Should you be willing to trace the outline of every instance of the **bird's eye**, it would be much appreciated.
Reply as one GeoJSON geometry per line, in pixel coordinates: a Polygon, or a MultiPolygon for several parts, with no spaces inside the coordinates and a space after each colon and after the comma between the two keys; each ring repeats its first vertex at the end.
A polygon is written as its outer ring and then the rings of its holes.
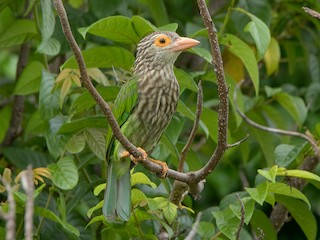
{"type": "Polygon", "coordinates": [[[171,43],[171,39],[166,35],[162,34],[156,38],[154,44],[159,47],[164,47],[170,44],[171,43]]]}

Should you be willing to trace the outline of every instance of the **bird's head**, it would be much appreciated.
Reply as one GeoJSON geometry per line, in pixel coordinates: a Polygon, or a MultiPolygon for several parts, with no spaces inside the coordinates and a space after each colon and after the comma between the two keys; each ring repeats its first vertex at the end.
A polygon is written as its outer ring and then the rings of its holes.
{"type": "Polygon", "coordinates": [[[139,72],[139,68],[150,69],[162,69],[165,65],[169,64],[173,65],[180,53],[185,50],[189,49],[199,44],[199,41],[191,38],[181,37],[175,32],[155,32],[143,38],[138,45],[135,66],[135,70],[139,72]]]}

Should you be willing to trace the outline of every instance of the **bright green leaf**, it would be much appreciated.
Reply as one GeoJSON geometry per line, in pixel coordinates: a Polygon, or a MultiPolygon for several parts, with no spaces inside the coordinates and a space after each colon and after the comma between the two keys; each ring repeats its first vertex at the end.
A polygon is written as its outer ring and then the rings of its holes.
{"type": "Polygon", "coordinates": [[[181,69],[175,68],[174,72],[177,79],[179,83],[179,85],[181,89],[182,92],[184,88],[186,88],[195,92],[198,92],[198,88],[196,84],[190,75],[186,72],[181,69]]]}
{"type": "Polygon", "coordinates": [[[132,17],[132,21],[135,32],[137,33],[140,39],[144,37],[148,34],[153,33],[151,32],[157,31],[157,28],[152,24],[148,21],[140,16],[136,15],[132,17]]]}
{"type": "Polygon", "coordinates": [[[146,195],[140,190],[135,188],[131,190],[131,202],[132,206],[137,207],[135,206],[141,205],[139,206],[144,206],[148,204],[147,198],[146,195]]]}
{"type": "Polygon", "coordinates": [[[91,217],[94,211],[95,212],[97,210],[101,209],[103,207],[104,201],[103,199],[102,201],[101,201],[97,204],[88,210],[87,213],[88,218],[92,218],[91,217]]]}
{"type": "MultiPolygon", "coordinates": [[[[108,68],[117,67],[122,68],[128,70],[132,67],[135,59],[131,52],[123,48],[119,47],[107,46],[99,46],[101,47],[96,47],[82,51],[82,52],[87,68],[108,68]]],[[[75,57],[73,56],[66,61],[62,67],[65,68],[78,68],[78,66],[75,57]]]]}
{"type": "Polygon", "coordinates": [[[123,16],[112,16],[101,19],[87,27],[79,29],[79,31],[85,39],[87,33],[88,33],[111,40],[112,41],[130,44],[136,44],[139,40],[138,36],[134,30],[132,22],[130,18],[123,16]]]}
{"type": "Polygon", "coordinates": [[[294,162],[294,167],[298,165],[305,157],[305,155],[311,146],[306,142],[302,143],[304,144],[294,145],[296,146],[292,145],[282,144],[278,145],[275,150],[275,160],[274,158],[275,163],[281,167],[286,167],[291,166],[294,162]]]}
{"type": "Polygon", "coordinates": [[[278,166],[276,165],[273,166],[273,167],[268,170],[263,170],[259,169],[258,172],[261,175],[272,182],[275,182],[276,175],[278,170],[278,166]]]}
{"type": "Polygon", "coordinates": [[[212,56],[210,52],[206,49],[199,47],[195,47],[197,48],[193,48],[189,50],[190,52],[195,54],[207,61],[207,62],[211,64],[212,62],[212,56]]]}
{"type": "Polygon", "coordinates": [[[278,183],[273,183],[269,182],[268,185],[269,185],[268,190],[269,192],[294,198],[299,199],[305,202],[309,207],[310,208],[311,206],[308,199],[302,192],[295,188],[283,183],[277,182],[278,183]]]}
{"type": "Polygon", "coordinates": [[[150,186],[155,189],[158,186],[150,180],[144,173],[140,172],[135,172],[137,173],[133,173],[131,177],[131,186],[133,186],[137,184],[145,184],[150,186]]]}
{"type": "Polygon", "coordinates": [[[261,184],[259,184],[256,188],[252,188],[246,187],[245,189],[249,194],[252,198],[254,200],[259,204],[262,206],[267,196],[268,191],[268,187],[269,185],[265,182],[261,184]]]}

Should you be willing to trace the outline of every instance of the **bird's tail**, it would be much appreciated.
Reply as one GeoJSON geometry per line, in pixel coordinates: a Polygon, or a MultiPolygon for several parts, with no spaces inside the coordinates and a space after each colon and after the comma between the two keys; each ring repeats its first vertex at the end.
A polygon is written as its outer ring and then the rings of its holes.
{"type": "Polygon", "coordinates": [[[119,177],[115,168],[115,164],[111,161],[108,167],[108,174],[107,185],[104,198],[104,202],[102,210],[104,215],[109,222],[114,222],[118,220],[117,216],[123,221],[128,221],[130,217],[131,209],[131,191],[130,172],[129,170],[125,171],[123,175],[119,177]]]}

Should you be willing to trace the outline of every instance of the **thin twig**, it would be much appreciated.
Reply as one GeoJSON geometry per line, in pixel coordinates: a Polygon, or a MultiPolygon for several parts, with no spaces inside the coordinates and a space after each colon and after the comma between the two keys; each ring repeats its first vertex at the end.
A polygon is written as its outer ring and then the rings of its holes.
{"type": "Polygon", "coordinates": [[[197,130],[199,126],[200,118],[202,113],[203,107],[203,91],[201,83],[201,79],[198,84],[198,91],[197,104],[197,108],[195,116],[195,120],[190,134],[187,142],[181,152],[181,153],[178,166],[177,171],[182,172],[183,172],[183,168],[186,156],[189,151],[192,144],[194,140],[196,133],[197,130]]]}
{"type": "Polygon", "coordinates": [[[238,146],[242,143],[248,139],[249,135],[248,133],[245,137],[238,141],[234,143],[230,144],[228,144],[228,148],[232,148],[238,146]]]}
{"type": "Polygon", "coordinates": [[[237,104],[237,91],[240,87],[242,83],[241,81],[236,87],[237,88],[234,92],[233,99],[234,97],[235,108],[238,114],[250,125],[258,129],[273,133],[279,134],[282,135],[293,136],[298,137],[304,139],[310,143],[314,150],[315,154],[319,159],[320,157],[320,150],[318,145],[317,142],[307,135],[303,133],[287,130],[273,128],[261,125],[253,121],[244,114],[239,108],[237,104]]]}
{"type": "Polygon", "coordinates": [[[236,235],[236,238],[237,240],[240,239],[240,234],[242,229],[244,225],[245,215],[245,207],[242,200],[237,192],[236,194],[239,200],[241,208],[241,214],[240,221],[236,235]]]}
{"type": "Polygon", "coordinates": [[[302,7],[304,11],[313,17],[320,19],[320,13],[314,10],[307,7],[302,7]]]}
{"type": "Polygon", "coordinates": [[[9,210],[8,208],[8,213],[4,213],[3,211],[0,212],[0,216],[6,220],[6,240],[15,240],[16,238],[16,205],[12,191],[11,185],[10,183],[6,181],[6,179],[0,176],[0,180],[1,180],[8,194],[7,203],[8,201],[9,210]]]}
{"type": "Polygon", "coordinates": [[[196,236],[200,221],[201,220],[202,212],[199,212],[197,215],[196,219],[193,225],[191,230],[187,236],[186,236],[185,240],[193,240],[195,237],[196,236]]]}
{"type": "Polygon", "coordinates": [[[27,199],[24,218],[25,220],[25,239],[28,240],[32,240],[33,238],[33,223],[34,203],[33,195],[34,193],[34,184],[33,180],[34,178],[32,169],[30,164],[28,168],[21,177],[22,186],[27,195],[27,199]]]}

